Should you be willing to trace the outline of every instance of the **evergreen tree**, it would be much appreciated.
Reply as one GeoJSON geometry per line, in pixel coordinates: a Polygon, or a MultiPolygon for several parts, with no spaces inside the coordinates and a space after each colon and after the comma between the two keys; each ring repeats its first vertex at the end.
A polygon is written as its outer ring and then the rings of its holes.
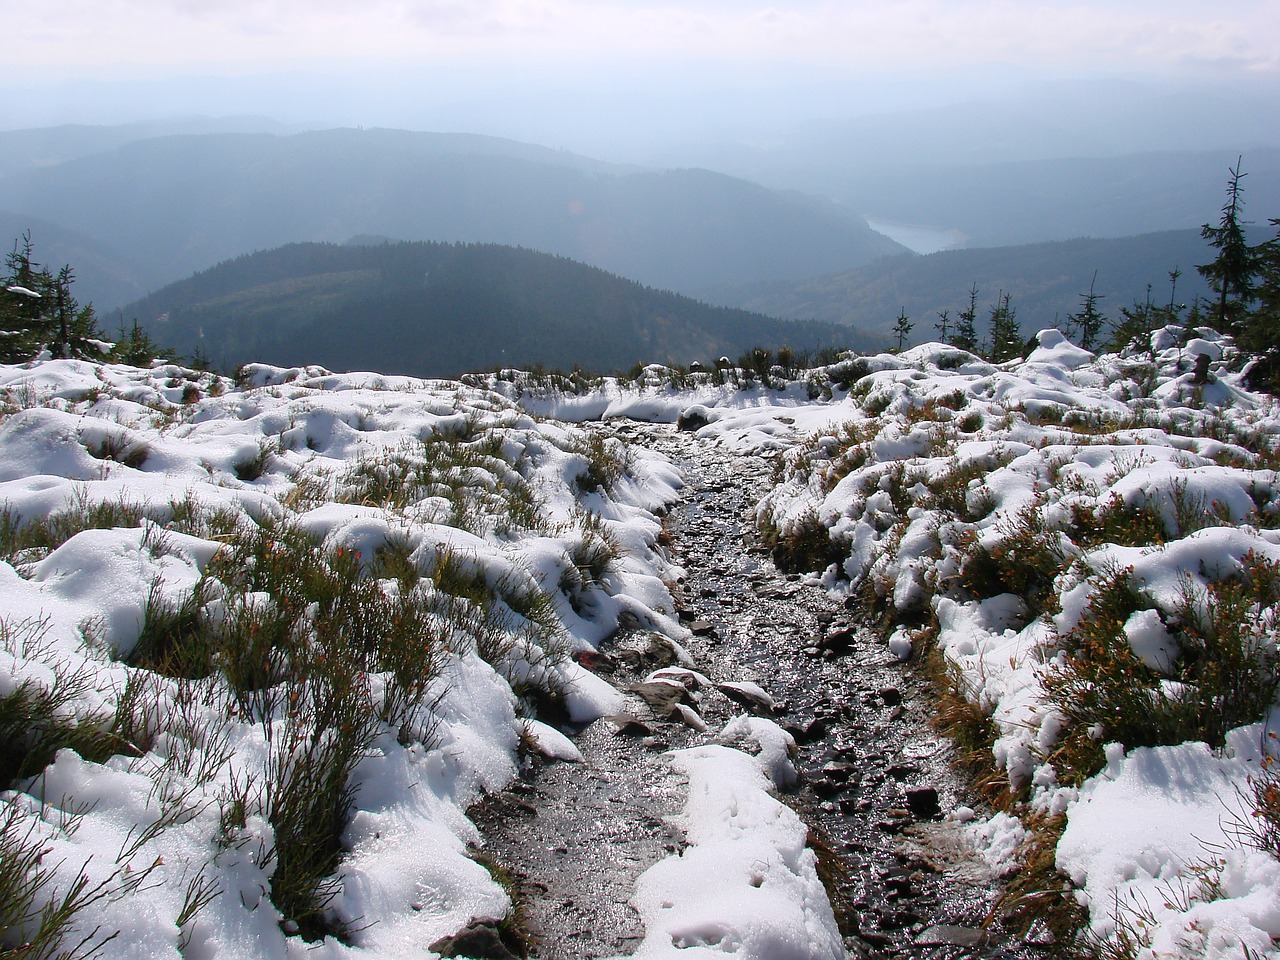
{"type": "Polygon", "coordinates": [[[1151,335],[1158,326],[1157,309],[1152,301],[1150,284],[1148,284],[1146,298],[1141,302],[1136,301],[1131,307],[1120,307],[1120,319],[1112,324],[1112,332],[1107,344],[1109,350],[1118,352],[1135,345],[1149,346],[1151,335]]]}
{"type": "Polygon", "coordinates": [[[1081,312],[1067,316],[1067,323],[1072,332],[1077,333],[1079,346],[1086,350],[1094,350],[1106,320],[1105,316],[1097,309],[1097,303],[1104,296],[1095,293],[1097,272],[1095,271],[1088,294],[1081,294],[1081,312]]]}
{"type": "MultiPolygon", "coordinates": [[[[1182,271],[1176,268],[1169,273],[1171,288],[1169,303],[1164,306],[1157,305],[1152,298],[1152,286],[1148,283],[1145,300],[1120,310],[1121,319],[1112,325],[1112,332],[1106,347],[1110,350],[1120,351],[1135,345],[1151,353],[1152,347],[1152,334],[1165,326],[1184,326],[1182,314],[1187,305],[1176,303],[1176,287],[1182,271]]],[[[1193,310],[1186,322],[1190,325],[1198,325],[1201,320],[1198,305],[1193,305],[1193,310]]]]}
{"type": "Polygon", "coordinates": [[[895,321],[893,332],[897,341],[897,352],[901,352],[904,348],[909,333],[913,327],[913,324],[905,313],[905,307],[902,307],[898,316],[895,321]]]}
{"type": "Polygon", "coordinates": [[[1266,331],[1264,335],[1258,338],[1260,346],[1280,346],[1280,219],[1270,219],[1269,224],[1277,230],[1277,235],[1255,248],[1257,273],[1256,295],[1257,306],[1251,319],[1250,328],[1259,327],[1266,331]]]}
{"type": "Polygon", "coordinates": [[[1002,292],[998,297],[996,304],[991,308],[990,323],[990,332],[991,342],[989,359],[993,362],[999,363],[1020,357],[1024,347],[1016,317],[1016,312],[1010,303],[1010,295],[1002,292]]]}
{"type": "Polygon", "coordinates": [[[56,275],[33,260],[30,234],[25,234],[6,258],[7,276],[0,280],[0,361],[9,363],[24,362],[36,357],[46,350],[54,357],[101,359],[103,352],[92,305],[81,306],[70,291],[75,276],[69,266],[62,267],[56,275]]]}
{"type": "Polygon", "coordinates": [[[938,330],[941,342],[951,344],[951,334],[953,327],[950,321],[949,310],[944,309],[937,314],[939,319],[934,328],[938,330]]]}
{"type": "Polygon", "coordinates": [[[976,305],[978,296],[977,283],[973,283],[969,292],[969,302],[967,307],[959,313],[955,330],[951,344],[958,348],[976,354],[980,351],[976,330],[976,305]]]}
{"type": "Polygon", "coordinates": [[[154,342],[141,326],[138,320],[134,318],[131,328],[126,332],[122,320],[117,341],[111,352],[111,359],[117,362],[146,368],[156,359],[173,359],[172,351],[154,342]]]}
{"type": "Polygon", "coordinates": [[[1277,235],[1254,248],[1256,273],[1256,308],[1246,317],[1239,341],[1241,346],[1257,354],[1259,358],[1250,369],[1248,378],[1251,386],[1275,392],[1280,385],[1280,219],[1270,219],[1269,224],[1277,230],[1277,235]]]}
{"type": "Polygon", "coordinates": [[[1205,223],[1200,234],[1219,252],[1212,263],[1196,266],[1198,270],[1218,296],[1209,319],[1222,330],[1234,334],[1239,333],[1254,295],[1254,277],[1257,267],[1257,252],[1248,246],[1244,232],[1242,186],[1241,157],[1235,167],[1229,169],[1228,198],[1222,209],[1218,227],[1205,223]]]}

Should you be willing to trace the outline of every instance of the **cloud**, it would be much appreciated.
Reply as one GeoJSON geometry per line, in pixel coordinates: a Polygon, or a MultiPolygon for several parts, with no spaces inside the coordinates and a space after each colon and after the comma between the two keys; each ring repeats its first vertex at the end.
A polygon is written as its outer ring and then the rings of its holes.
{"type": "Polygon", "coordinates": [[[765,3],[719,0],[621,2],[617,0],[333,0],[62,0],[56,17],[33,15],[29,0],[0,0],[10,67],[37,66],[70,70],[89,66],[178,67],[195,63],[268,66],[324,58],[383,59],[511,57],[534,61],[618,58],[739,62],[788,62],[870,69],[944,69],[984,64],[1121,69],[1173,69],[1190,64],[1227,64],[1274,71],[1280,64],[1280,23],[1273,0],[1235,0],[1228,6],[1192,0],[1112,2],[1072,0],[796,0],[765,3]]]}

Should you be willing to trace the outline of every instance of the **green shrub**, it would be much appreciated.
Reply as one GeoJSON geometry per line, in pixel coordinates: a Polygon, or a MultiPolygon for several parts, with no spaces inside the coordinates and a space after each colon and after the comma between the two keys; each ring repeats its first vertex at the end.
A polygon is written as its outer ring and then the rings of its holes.
{"type": "Polygon", "coordinates": [[[1132,613],[1156,607],[1134,584],[1130,569],[1104,571],[1081,621],[1062,641],[1069,650],[1063,662],[1045,674],[1045,691],[1069,721],[1069,734],[1056,755],[1062,769],[1077,783],[1103,768],[1102,744],[1117,741],[1129,749],[1199,740],[1219,749],[1231,729],[1266,717],[1280,689],[1280,657],[1275,642],[1276,603],[1280,600],[1280,566],[1250,554],[1241,575],[1210,584],[1204,591],[1187,582],[1175,610],[1162,612],[1162,620],[1177,644],[1176,659],[1167,673],[1152,668],[1133,652],[1124,629],[1132,613]]]}
{"type": "Polygon", "coordinates": [[[788,530],[784,532],[769,522],[762,523],[761,532],[764,545],[770,550],[775,565],[786,573],[821,572],[832,564],[842,562],[848,555],[848,546],[832,539],[828,527],[821,522],[815,510],[811,508],[790,524],[788,530]]]}
{"type": "Polygon", "coordinates": [[[973,596],[982,598],[1011,593],[1023,598],[1034,616],[1054,612],[1058,601],[1054,587],[1056,579],[1070,563],[1074,550],[1061,532],[1048,526],[1040,505],[1033,502],[1026,505],[1014,515],[1003,518],[996,526],[997,538],[989,545],[972,540],[961,566],[959,583],[973,596]]]}
{"type": "Polygon", "coordinates": [[[576,477],[577,486],[583,493],[600,492],[611,493],[615,485],[626,473],[630,464],[625,445],[613,438],[606,438],[601,433],[591,432],[581,441],[572,446],[570,451],[581,454],[587,461],[586,467],[576,477]]]}
{"type": "Polygon", "coordinates": [[[48,669],[52,679],[46,684],[26,679],[9,693],[0,697],[0,789],[11,789],[24,779],[37,775],[51,763],[60,749],[70,748],[88,760],[101,762],[120,752],[137,753],[116,734],[109,716],[79,717],[70,709],[92,685],[93,677],[86,669],[71,669],[54,655],[44,642],[46,626],[42,621],[13,621],[0,618],[0,648],[13,655],[42,662],[48,669]]]}
{"type": "MultiPolygon", "coordinates": [[[[18,960],[88,960],[118,936],[119,932],[105,933],[98,927],[83,935],[71,932],[78,915],[94,903],[124,892],[116,889],[119,871],[97,884],[91,884],[83,866],[68,883],[56,875],[56,866],[45,862],[49,850],[34,818],[27,818],[16,805],[8,805],[0,823],[0,955],[18,960]]],[[[150,871],[136,871],[143,876],[150,871]]]]}

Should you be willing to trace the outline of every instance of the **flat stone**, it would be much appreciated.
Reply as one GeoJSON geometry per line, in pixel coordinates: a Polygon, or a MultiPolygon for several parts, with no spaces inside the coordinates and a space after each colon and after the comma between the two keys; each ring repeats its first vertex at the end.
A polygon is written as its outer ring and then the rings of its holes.
{"type": "Polygon", "coordinates": [[[475,960],[518,960],[519,954],[513,951],[504,940],[498,926],[499,922],[492,918],[478,918],[472,920],[457,934],[444,937],[429,945],[428,949],[445,958],[471,958],[475,960]]]}
{"type": "Polygon", "coordinates": [[[683,684],[658,680],[632,684],[626,687],[627,691],[635,694],[649,706],[657,716],[668,717],[674,710],[677,704],[694,705],[691,694],[683,684]]]}
{"type": "Polygon", "coordinates": [[[916,937],[914,942],[921,946],[955,946],[969,948],[980,946],[986,940],[986,933],[981,929],[955,925],[939,924],[927,928],[916,937]]]}
{"type": "Polygon", "coordinates": [[[619,714],[604,717],[614,726],[614,733],[619,736],[634,737],[644,737],[649,736],[653,733],[653,729],[638,718],[625,714],[619,714]]]}
{"type": "Polygon", "coordinates": [[[846,762],[832,761],[825,764],[822,769],[823,774],[827,777],[838,782],[847,782],[856,771],[856,766],[846,762]]]}
{"type": "Polygon", "coordinates": [[[715,627],[712,622],[704,619],[693,620],[689,625],[690,631],[696,636],[709,636],[715,634],[715,627]]]}

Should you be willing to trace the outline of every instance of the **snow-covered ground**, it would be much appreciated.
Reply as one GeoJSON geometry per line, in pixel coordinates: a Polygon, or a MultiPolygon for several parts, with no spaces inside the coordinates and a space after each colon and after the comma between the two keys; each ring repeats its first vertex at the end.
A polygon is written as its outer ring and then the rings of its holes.
{"type": "Polygon", "coordinates": [[[904,658],[936,646],[957,690],[986,728],[990,762],[1003,778],[1011,812],[973,826],[973,840],[1010,871],[1029,826],[1058,838],[1056,862],[1088,914],[1088,933],[1117,956],[1242,958],[1280,955],[1280,870],[1276,846],[1275,756],[1278,574],[1280,567],[1280,405],[1243,387],[1230,343],[1209,330],[1156,332],[1149,349],[1095,357],[1048,329],[1026,360],[996,366],[939,343],[843,364],[818,380],[837,383],[832,400],[814,400],[814,379],[747,390],[706,385],[692,391],[628,390],[613,384],[584,397],[525,395],[523,404],[562,416],[696,417],[701,434],[742,453],[781,452],[780,482],[757,508],[761,526],[829,589],[858,595],[877,615],[892,651],[904,658]],[[1271,784],[1270,821],[1256,817],[1257,794],[1271,784]],[[1207,382],[1193,373],[1200,353],[1211,361],[1207,382]]]}
{"type": "MultiPolygon", "coordinates": [[[[681,485],[665,460],[569,422],[621,416],[688,424],[734,453],[783,455],[777,488],[759,505],[760,524],[832,591],[857,593],[884,618],[891,648],[903,657],[935,645],[991,732],[989,749],[1028,828],[1056,823],[1059,868],[1072,879],[1096,937],[1130,937],[1136,957],[1280,957],[1280,865],[1241,831],[1275,714],[1274,693],[1247,723],[1222,705],[1186,719],[1226,622],[1263,675],[1275,671],[1274,585],[1264,582],[1280,555],[1275,445],[1280,413],[1272,399],[1246,392],[1222,361],[1232,348],[1207,332],[1188,343],[1162,332],[1150,355],[1091,357],[1048,330],[1030,359],[997,367],[938,344],[842,364],[777,388],[700,385],[600,386],[575,397],[496,379],[478,385],[255,366],[241,385],[169,366],[146,371],[61,360],[0,369],[0,598],[0,725],[6,740],[2,885],[7,861],[28,878],[24,908],[0,913],[6,948],[38,935],[45,905],[82,900],[62,934],[113,957],[434,956],[429,946],[475,918],[507,915],[508,895],[468,848],[480,840],[466,808],[516,774],[521,747],[573,758],[572,744],[531,718],[536,703],[555,700],[579,723],[617,710],[619,694],[572,659],[627,623],[683,639],[667,589],[659,514],[681,485]],[[349,806],[310,913],[281,914],[283,875],[299,858],[280,838],[302,835],[282,781],[305,793],[317,768],[345,772],[349,806]],[[1092,690],[1219,740],[1125,745],[1092,690]],[[379,630],[428,650],[420,658],[360,644],[379,630]],[[354,669],[335,668],[333,638],[362,651],[354,669]],[[1195,383],[1191,358],[1211,355],[1212,381],[1195,383]],[[386,617],[372,624],[339,619],[357,607],[386,617]],[[1084,650],[1120,652],[1111,674],[1084,650]],[[278,628],[281,647],[255,646],[266,630],[278,628]],[[337,582],[369,599],[352,607],[337,582]]],[[[771,794],[790,777],[785,734],[766,720],[744,720],[670,759],[689,778],[685,850],[644,874],[632,898],[646,925],[642,956],[841,957],[843,952],[798,819],[771,794]]],[[[1004,813],[971,831],[1003,863],[1027,830],[1004,813]]]]}

